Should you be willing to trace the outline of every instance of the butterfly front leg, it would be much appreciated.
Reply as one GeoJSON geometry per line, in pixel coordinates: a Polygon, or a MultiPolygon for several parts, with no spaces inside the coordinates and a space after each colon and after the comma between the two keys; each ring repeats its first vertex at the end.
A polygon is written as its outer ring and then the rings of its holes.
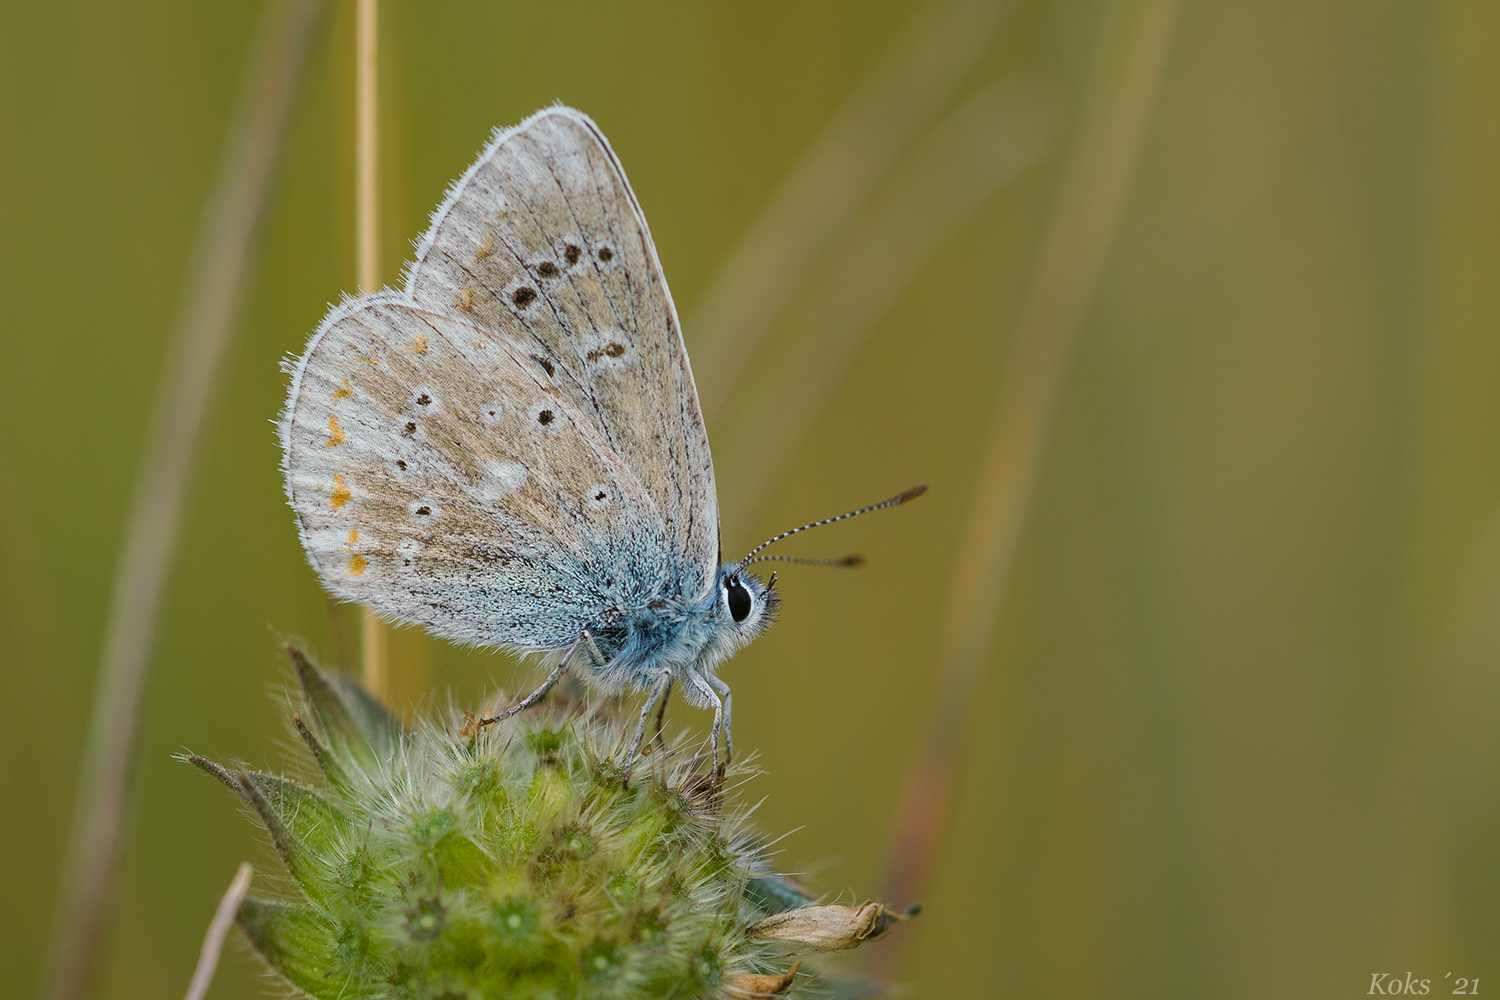
{"type": "MultiPolygon", "coordinates": [[[[711,732],[711,745],[715,779],[722,779],[728,762],[727,756],[722,764],[719,758],[719,747],[720,735],[724,730],[725,715],[724,702],[711,684],[702,676],[695,673],[688,673],[687,678],[705,699],[714,706],[714,719],[711,732]]],[[[724,693],[728,693],[726,684],[724,693]]],[[[722,681],[717,682],[722,685],[722,681]]]]}
{"type": "Polygon", "coordinates": [[[728,765],[732,758],[732,723],[731,719],[732,705],[732,695],[729,685],[720,678],[711,675],[707,678],[709,683],[723,699],[723,730],[725,745],[724,767],[728,765]]]}

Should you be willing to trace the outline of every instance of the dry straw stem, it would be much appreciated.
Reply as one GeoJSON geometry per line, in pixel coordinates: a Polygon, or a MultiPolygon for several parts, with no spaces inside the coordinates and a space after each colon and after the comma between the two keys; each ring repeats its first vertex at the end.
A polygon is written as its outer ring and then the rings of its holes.
{"type": "Polygon", "coordinates": [[[894,163],[958,89],[988,47],[1009,4],[1003,0],[958,0],[923,12],[895,46],[834,115],[719,270],[687,327],[693,331],[693,369],[705,416],[711,420],[729,398],[741,371],[769,326],[803,284],[809,269],[869,197],[894,163]]]}
{"type": "MultiPolygon", "coordinates": [[[[361,292],[370,293],[379,289],[379,230],[377,170],[378,158],[377,134],[378,0],[358,0],[356,18],[356,235],[357,279],[361,292]]],[[[379,698],[387,698],[388,630],[375,613],[367,609],[361,613],[362,675],[365,686],[379,698]]]]}
{"type": "Polygon", "coordinates": [[[222,948],[223,942],[248,891],[254,868],[247,862],[242,862],[219,904],[205,936],[197,966],[185,996],[185,1000],[202,1000],[206,993],[215,973],[222,948]]]}
{"type": "Polygon", "coordinates": [[[64,1000],[82,996],[98,963],[114,884],[141,702],[154,645],[162,592],[173,557],[194,459],[245,286],[248,267],[297,84],[322,3],[318,0],[279,0],[266,9],[213,185],[206,203],[145,440],[114,581],[91,723],[45,972],[43,996],[64,1000]]]}
{"type": "MultiPolygon", "coordinates": [[[[1011,359],[1005,370],[955,574],[939,646],[942,681],[934,713],[904,782],[884,899],[911,899],[925,882],[947,815],[959,736],[999,618],[1051,425],[1077,339],[1106,259],[1157,92],[1179,5],[1178,0],[1141,0],[1119,59],[1108,62],[1115,70],[1096,72],[1018,323],[1011,359]]],[[[893,945],[876,957],[875,969],[888,976],[900,960],[900,951],[893,945]]]]}
{"type": "Polygon", "coordinates": [[[715,439],[724,453],[734,455],[743,485],[736,497],[741,520],[754,521],[787,463],[797,454],[818,412],[868,338],[932,258],[967,220],[1003,186],[1037,162],[1051,145],[1057,118],[1047,92],[1033,81],[1011,79],[986,83],[925,136],[880,191],[870,210],[839,241],[809,297],[788,316],[777,360],[763,369],[776,375],[742,381],[715,439]]]}

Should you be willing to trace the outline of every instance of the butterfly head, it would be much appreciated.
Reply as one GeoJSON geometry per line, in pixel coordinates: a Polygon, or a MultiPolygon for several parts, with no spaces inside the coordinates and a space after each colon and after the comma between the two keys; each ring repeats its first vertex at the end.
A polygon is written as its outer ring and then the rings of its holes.
{"type": "Polygon", "coordinates": [[[766,583],[736,563],[719,567],[716,583],[716,618],[721,628],[734,637],[736,647],[748,642],[769,626],[779,606],[779,596],[775,588],[775,575],[766,583]]]}

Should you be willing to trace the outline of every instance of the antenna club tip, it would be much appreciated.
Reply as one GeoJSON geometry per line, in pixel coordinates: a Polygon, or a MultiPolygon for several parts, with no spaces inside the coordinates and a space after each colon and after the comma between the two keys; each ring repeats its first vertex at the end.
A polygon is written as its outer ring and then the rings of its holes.
{"type": "Polygon", "coordinates": [[[896,504],[905,503],[922,495],[929,489],[927,483],[921,483],[908,489],[893,499],[896,504]]]}
{"type": "Polygon", "coordinates": [[[860,554],[852,554],[840,560],[839,565],[847,567],[857,567],[862,566],[865,562],[864,556],[860,554]]]}

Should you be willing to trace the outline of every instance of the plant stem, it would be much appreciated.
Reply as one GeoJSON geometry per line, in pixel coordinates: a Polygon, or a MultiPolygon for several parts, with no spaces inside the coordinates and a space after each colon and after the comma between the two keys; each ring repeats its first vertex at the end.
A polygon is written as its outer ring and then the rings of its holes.
{"type": "Polygon", "coordinates": [[[199,960],[184,1000],[202,1000],[214,976],[224,940],[248,891],[254,868],[247,862],[242,862],[219,904],[204,938],[199,960]]]}
{"type": "MultiPolygon", "coordinates": [[[[379,223],[377,189],[377,126],[378,0],[358,0],[356,15],[356,218],[357,276],[359,289],[366,294],[379,288],[379,223]]],[[[366,608],[362,618],[362,674],[365,687],[382,700],[388,700],[387,651],[387,630],[376,614],[366,608]]]]}

